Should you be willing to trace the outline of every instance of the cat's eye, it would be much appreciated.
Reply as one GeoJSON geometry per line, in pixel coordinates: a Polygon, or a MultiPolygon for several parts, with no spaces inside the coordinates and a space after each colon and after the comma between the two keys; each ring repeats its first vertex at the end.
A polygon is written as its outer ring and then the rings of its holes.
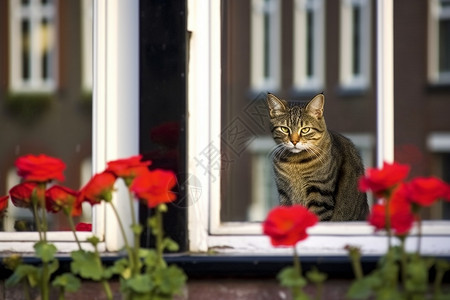
{"type": "Polygon", "coordinates": [[[310,128],[308,127],[304,127],[306,128],[302,128],[301,131],[302,134],[308,134],[306,133],[310,132],[310,128]]]}
{"type": "Polygon", "coordinates": [[[288,132],[289,134],[289,129],[286,127],[280,126],[279,128],[282,132],[287,134],[288,132]]]}

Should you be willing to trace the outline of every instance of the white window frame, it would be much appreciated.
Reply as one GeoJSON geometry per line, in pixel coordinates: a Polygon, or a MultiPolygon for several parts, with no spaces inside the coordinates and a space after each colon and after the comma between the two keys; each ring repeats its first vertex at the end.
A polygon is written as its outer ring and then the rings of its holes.
{"type": "MultiPolygon", "coordinates": [[[[139,1],[103,0],[94,0],[94,79],[93,102],[93,173],[104,171],[107,161],[138,154],[139,149],[139,13],[139,1]]],[[[123,242],[118,225],[111,209],[102,204],[94,206],[92,223],[94,228],[92,232],[78,232],[81,242],[94,234],[103,241],[98,245],[100,251],[107,251],[112,252],[119,251],[123,246],[123,242]]],[[[0,251],[23,252],[33,252],[33,245],[38,239],[38,232],[0,232],[0,251]]],[[[128,224],[130,211],[128,194],[124,185],[119,182],[117,187],[118,191],[113,200],[123,217],[129,240],[133,240],[128,224]]],[[[77,249],[72,232],[48,232],[48,240],[54,242],[60,252],[69,252],[77,249]]],[[[137,203],[134,211],[137,213],[137,203]]],[[[87,243],[82,244],[87,247],[87,243]]]]}
{"type": "MultiPolygon", "coordinates": [[[[195,197],[189,196],[188,216],[189,248],[190,252],[206,252],[212,250],[219,253],[249,255],[292,255],[291,249],[271,247],[268,237],[261,235],[261,225],[257,223],[243,222],[221,222],[220,217],[220,168],[217,168],[216,161],[209,161],[210,169],[206,173],[203,165],[198,164],[198,158],[206,148],[213,146],[220,150],[221,114],[221,0],[204,1],[200,0],[189,0],[188,5],[188,31],[190,32],[188,90],[188,132],[190,133],[188,141],[188,158],[189,186],[195,186],[196,190],[195,197]]],[[[373,228],[365,222],[342,222],[338,223],[320,223],[309,231],[310,237],[298,245],[300,255],[347,255],[344,247],[349,244],[361,247],[362,254],[382,255],[387,250],[387,243],[385,235],[373,235],[373,228]]],[[[430,221],[425,223],[423,230],[422,253],[433,255],[450,255],[450,239],[447,221],[430,221]]],[[[417,243],[417,232],[413,231],[412,236],[407,239],[407,247],[413,251],[417,243]]],[[[383,139],[383,135],[377,135],[377,144],[383,139]]],[[[388,147],[393,148],[393,143],[388,142],[388,147]]]]}
{"type": "Polygon", "coordinates": [[[372,4],[371,0],[341,0],[340,13],[340,84],[343,89],[368,89],[370,82],[371,48],[371,11],[372,4]],[[355,25],[353,22],[353,11],[356,7],[360,10],[360,22],[358,30],[361,34],[360,43],[358,49],[356,49],[359,53],[359,58],[360,74],[354,74],[354,63],[353,58],[355,49],[353,45],[353,34],[355,30],[355,25]]]}
{"type": "Polygon", "coordinates": [[[253,91],[269,90],[274,92],[279,89],[281,80],[280,76],[281,54],[281,0],[251,0],[251,50],[250,54],[251,60],[251,87],[253,91]],[[266,15],[270,20],[270,26],[265,33],[264,19],[266,15]],[[266,53],[265,38],[267,35],[270,41],[268,54],[266,53]],[[265,67],[269,68],[269,74],[265,75],[265,67]],[[266,66],[265,57],[268,56],[268,66],[266,66]]]}
{"type": "Polygon", "coordinates": [[[325,2],[322,0],[295,0],[294,5],[294,23],[293,38],[294,44],[293,59],[294,63],[293,74],[293,85],[295,90],[309,92],[321,92],[324,86],[325,70],[325,2]],[[312,45],[313,49],[312,54],[313,58],[312,63],[312,75],[308,74],[308,30],[307,17],[309,11],[313,14],[313,22],[312,45]]]}
{"type": "Polygon", "coordinates": [[[439,50],[440,47],[439,42],[439,26],[440,20],[445,19],[450,19],[450,7],[445,8],[441,10],[441,5],[442,0],[429,0],[428,3],[429,7],[428,8],[429,15],[428,20],[428,81],[432,84],[450,84],[450,72],[440,72],[439,67],[439,61],[440,57],[439,50]]]}
{"type": "Polygon", "coordinates": [[[28,7],[24,8],[19,0],[9,0],[9,53],[10,57],[9,61],[10,87],[11,92],[50,92],[56,89],[58,70],[58,51],[57,38],[58,18],[57,14],[58,8],[58,0],[43,5],[39,0],[29,0],[28,7]],[[29,52],[29,79],[25,80],[22,76],[23,63],[22,58],[22,37],[21,24],[23,18],[29,20],[29,52]],[[45,79],[41,77],[43,68],[41,57],[42,53],[40,49],[46,47],[50,48],[48,66],[49,78],[45,79]],[[45,17],[48,20],[47,31],[43,32],[41,28],[41,19],[45,17]],[[45,34],[46,39],[41,38],[41,34],[45,34]]]}

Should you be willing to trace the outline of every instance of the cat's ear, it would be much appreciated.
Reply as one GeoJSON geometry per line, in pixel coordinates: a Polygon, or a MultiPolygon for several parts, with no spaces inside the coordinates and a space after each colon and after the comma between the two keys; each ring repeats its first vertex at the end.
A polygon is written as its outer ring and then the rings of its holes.
{"type": "Polygon", "coordinates": [[[318,94],[307,104],[306,109],[306,113],[313,117],[317,119],[321,119],[323,116],[324,99],[324,95],[322,94],[318,94]]]}
{"type": "Polygon", "coordinates": [[[267,102],[268,104],[270,117],[272,118],[285,114],[288,110],[288,106],[287,102],[278,98],[274,95],[270,93],[268,93],[267,98],[267,102]]]}

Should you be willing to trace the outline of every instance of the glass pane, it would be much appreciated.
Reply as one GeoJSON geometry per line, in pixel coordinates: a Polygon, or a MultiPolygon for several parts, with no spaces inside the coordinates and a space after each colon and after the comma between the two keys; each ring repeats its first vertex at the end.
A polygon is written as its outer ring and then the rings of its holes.
{"type": "Polygon", "coordinates": [[[315,40],[314,35],[315,31],[314,24],[315,26],[314,19],[314,11],[310,9],[307,10],[306,17],[307,21],[306,22],[307,38],[306,42],[307,44],[306,49],[307,63],[306,74],[309,78],[314,76],[314,57],[315,47],[314,42],[315,40]]]}
{"type": "Polygon", "coordinates": [[[21,25],[21,35],[22,39],[21,43],[22,49],[21,48],[22,58],[22,79],[26,81],[30,78],[30,42],[31,44],[30,37],[30,24],[29,20],[22,20],[21,25]]]}
{"type": "MultiPolygon", "coordinates": [[[[249,71],[252,52],[248,42],[253,33],[248,23],[252,9],[251,1],[233,0],[223,0],[222,45],[222,99],[221,172],[222,176],[221,187],[221,222],[246,221],[259,221],[264,220],[269,210],[279,204],[278,194],[273,171],[272,160],[281,154],[274,152],[275,143],[271,133],[269,115],[266,98],[268,91],[281,98],[297,104],[305,103],[314,97],[316,93],[298,93],[294,87],[292,75],[295,55],[307,54],[306,68],[309,76],[314,76],[314,53],[317,49],[315,43],[315,8],[308,7],[304,12],[304,20],[300,24],[307,24],[306,34],[308,42],[303,44],[300,52],[294,54],[293,35],[293,16],[295,1],[280,1],[282,32],[280,39],[282,63],[281,68],[281,88],[275,91],[262,89],[256,91],[250,87],[249,71]]],[[[353,140],[366,166],[373,166],[375,157],[375,91],[369,90],[357,95],[344,95],[335,88],[339,85],[337,50],[326,53],[325,61],[327,84],[324,89],[325,99],[324,115],[329,129],[342,133],[353,140]]],[[[339,30],[339,10],[340,1],[326,1],[327,20],[326,41],[334,40],[339,30]]]]}
{"type": "Polygon", "coordinates": [[[353,59],[352,58],[353,66],[352,71],[354,76],[362,75],[361,74],[361,61],[360,63],[361,55],[361,44],[362,40],[361,31],[361,7],[359,6],[354,6],[352,10],[353,20],[352,29],[353,27],[353,36],[352,41],[353,41],[352,45],[353,59]]]}
{"type": "MultiPolygon", "coordinates": [[[[19,157],[30,154],[36,155],[43,154],[61,159],[66,165],[65,180],[60,184],[77,191],[91,176],[92,122],[91,96],[86,94],[81,84],[83,76],[81,59],[84,55],[81,41],[83,36],[81,28],[85,19],[82,14],[82,1],[61,1],[59,9],[48,9],[49,6],[57,6],[56,1],[21,1],[33,7],[25,10],[34,12],[21,20],[7,15],[11,28],[17,28],[18,32],[5,40],[5,35],[0,36],[0,53],[5,53],[9,44],[20,45],[21,59],[15,60],[21,65],[11,65],[23,79],[30,79],[31,84],[10,88],[0,83],[0,95],[2,122],[0,156],[0,195],[6,195],[11,187],[19,183],[21,179],[17,176],[14,163],[19,157]],[[38,78],[51,79],[55,82],[55,87],[49,87],[46,81],[38,78]],[[60,18],[59,13],[71,17],[60,18]],[[58,30],[53,29],[54,24],[58,24],[58,30]],[[21,39],[18,43],[13,39],[21,39]],[[52,34],[55,32],[67,34],[52,34]]],[[[27,231],[35,229],[31,212],[27,209],[15,207],[10,201],[7,213],[2,220],[1,229],[5,231],[27,231]]],[[[69,230],[69,226],[63,214],[49,214],[48,219],[50,231],[69,230]]],[[[84,207],[82,216],[76,218],[75,222],[91,222],[90,207],[84,207]]],[[[6,22],[1,22],[0,32],[6,32],[6,22]]],[[[7,69],[0,61],[0,70],[7,69]]],[[[15,9],[21,10],[22,6],[16,4],[15,9]]],[[[0,72],[2,77],[9,74],[0,72]]],[[[12,13],[20,15],[24,11],[12,13]]],[[[16,53],[8,53],[12,56],[16,53]]]]}
{"type": "Polygon", "coordinates": [[[439,71],[444,73],[446,72],[450,72],[450,20],[441,20],[439,23],[439,71]]]}

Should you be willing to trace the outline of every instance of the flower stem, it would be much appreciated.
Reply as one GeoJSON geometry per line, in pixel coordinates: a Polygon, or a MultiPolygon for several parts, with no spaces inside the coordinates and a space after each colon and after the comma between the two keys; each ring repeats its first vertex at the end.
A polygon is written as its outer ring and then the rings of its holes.
{"type": "Polygon", "coordinates": [[[33,215],[39,236],[39,240],[42,241],[43,241],[43,238],[41,226],[40,219],[37,208],[37,203],[35,202],[33,202],[32,206],[33,210],[32,208],[33,215]]]}
{"type": "Polygon", "coordinates": [[[389,197],[386,197],[385,202],[386,200],[385,208],[386,206],[385,215],[385,224],[388,236],[388,249],[390,249],[392,244],[391,245],[392,233],[391,228],[390,209],[390,201],[389,197]]]}
{"type": "Polygon", "coordinates": [[[113,299],[113,295],[109,284],[107,280],[103,278],[101,282],[105,292],[108,300],[112,300],[113,299]]]}
{"type": "MultiPolygon", "coordinates": [[[[41,211],[41,229],[44,241],[47,241],[47,238],[48,224],[46,211],[45,198],[44,192],[39,198],[39,194],[37,203],[39,204],[39,207],[38,207],[41,211]]],[[[46,187],[46,183],[39,183],[38,188],[39,189],[43,191],[45,191],[46,187]]]]}
{"type": "Polygon", "coordinates": [[[136,228],[140,225],[137,222],[135,214],[134,205],[134,198],[132,193],[130,187],[128,187],[129,200],[130,206],[130,210],[132,221],[132,226],[134,237],[134,246],[133,248],[134,252],[133,256],[134,260],[133,265],[134,265],[133,272],[134,274],[138,274],[140,272],[139,267],[139,263],[140,241],[140,237],[142,230],[136,228]]]}
{"type": "Polygon", "coordinates": [[[132,220],[132,226],[137,225],[137,222],[134,210],[134,199],[132,193],[130,189],[130,187],[128,187],[129,201],[130,205],[130,209],[132,220]]]}
{"type": "Polygon", "coordinates": [[[361,254],[359,249],[355,247],[349,247],[349,257],[350,255],[353,271],[357,280],[362,279],[363,277],[363,273],[361,263],[360,257],[361,259],[361,254]]]}
{"type": "Polygon", "coordinates": [[[160,208],[159,206],[155,208],[156,212],[156,231],[155,235],[156,239],[156,249],[158,262],[159,264],[162,262],[163,258],[163,226],[163,222],[162,213],[160,208]]]}
{"type": "Polygon", "coordinates": [[[75,239],[78,246],[79,250],[83,250],[82,249],[80,242],[76,233],[76,231],[72,216],[70,214],[66,214],[67,218],[68,218],[69,226],[70,226],[73,233],[75,239]]]}
{"type": "Polygon", "coordinates": [[[50,279],[49,268],[48,262],[43,262],[42,270],[41,285],[41,299],[44,300],[48,300],[49,298],[49,283],[50,279]]]}
{"type": "MultiPolygon", "coordinates": [[[[101,281],[103,287],[106,294],[106,296],[108,300],[112,300],[113,299],[113,295],[108,281],[104,278],[102,278],[101,281]]],[[[103,267],[102,263],[100,259],[100,255],[98,249],[97,244],[94,244],[94,248],[96,260],[98,265],[103,269],[103,267]]],[[[103,273],[103,270],[102,271],[103,273]]]]}
{"type": "Polygon", "coordinates": [[[124,240],[125,245],[130,261],[131,265],[132,263],[132,267],[133,271],[135,267],[134,264],[135,260],[134,258],[134,254],[131,249],[125,232],[124,227],[117,210],[115,206],[112,202],[109,202],[112,208],[118,222],[120,230],[124,240]]]}
{"type": "Polygon", "coordinates": [[[402,236],[401,238],[400,236],[401,246],[401,266],[402,282],[405,289],[406,291],[406,279],[407,273],[406,275],[407,263],[407,254],[405,248],[405,243],[406,237],[402,236]]]}
{"type": "MultiPolygon", "coordinates": [[[[296,271],[297,278],[301,278],[302,276],[302,270],[299,257],[297,253],[297,250],[295,244],[293,247],[294,255],[293,262],[295,271],[296,271]]],[[[294,298],[300,297],[301,294],[302,296],[302,289],[300,286],[296,286],[293,290],[294,298]]]]}

